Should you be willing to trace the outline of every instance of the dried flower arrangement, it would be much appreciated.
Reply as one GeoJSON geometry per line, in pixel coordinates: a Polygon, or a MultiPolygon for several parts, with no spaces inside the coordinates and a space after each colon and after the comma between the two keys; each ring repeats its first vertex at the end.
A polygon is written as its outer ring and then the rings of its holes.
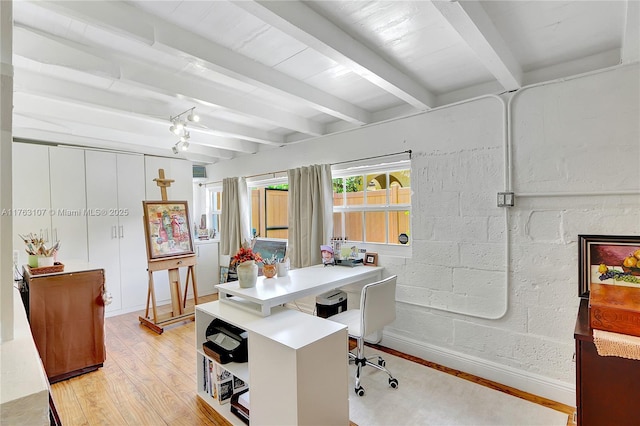
{"type": "Polygon", "coordinates": [[[263,260],[259,253],[253,252],[252,248],[246,247],[241,247],[238,251],[233,257],[234,263],[238,264],[247,261],[253,260],[256,262],[262,262],[263,260]]]}

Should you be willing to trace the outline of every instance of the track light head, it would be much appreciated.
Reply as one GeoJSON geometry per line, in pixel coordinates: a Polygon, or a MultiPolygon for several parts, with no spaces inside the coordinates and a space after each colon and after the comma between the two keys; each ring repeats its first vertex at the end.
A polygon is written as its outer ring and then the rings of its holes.
{"type": "Polygon", "coordinates": [[[189,146],[189,143],[186,141],[184,141],[181,145],[181,150],[183,151],[187,151],[189,146]]]}
{"type": "Polygon", "coordinates": [[[172,147],[172,151],[174,154],[178,154],[179,153],[179,149],[178,151],[177,145],[175,145],[172,147]]]}
{"type": "Polygon", "coordinates": [[[200,118],[192,109],[190,113],[187,117],[188,120],[194,122],[199,122],[200,118]]]}

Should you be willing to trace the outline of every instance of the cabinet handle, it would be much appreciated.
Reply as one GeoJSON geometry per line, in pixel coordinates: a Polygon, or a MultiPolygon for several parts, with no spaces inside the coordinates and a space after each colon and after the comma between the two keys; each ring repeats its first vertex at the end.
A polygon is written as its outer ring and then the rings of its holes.
{"type": "Polygon", "coordinates": [[[45,231],[45,241],[48,242],[49,242],[49,228],[46,228],[45,231]]]}
{"type": "Polygon", "coordinates": [[[572,362],[576,362],[576,352],[574,352],[572,358],[572,362]]]}
{"type": "Polygon", "coordinates": [[[112,230],[111,237],[112,239],[117,238],[117,234],[116,227],[115,225],[112,226],[112,230]]]}
{"type": "Polygon", "coordinates": [[[123,225],[120,225],[119,228],[119,238],[124,238],[124,234],[123,225]]]}
{"type": "Polygon", "coordinates": [[[197,257],[200,257],[199,248],[200,247],[196,247],[196,251],[197,257]]]}
{"type": "Polygon", "coordinates": [[[54,228],[52,232],[52,235],[53,241],[59,241],[58,239],[57,232],[57,228],[54,228]]]}

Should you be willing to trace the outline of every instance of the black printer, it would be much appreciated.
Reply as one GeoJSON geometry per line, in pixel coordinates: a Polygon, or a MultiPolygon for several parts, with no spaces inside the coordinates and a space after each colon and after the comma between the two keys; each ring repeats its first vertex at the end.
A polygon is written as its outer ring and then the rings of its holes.
{"type": "Polygon", "coordinates": [[[203,345],[203,349],[207,355],[215,359],[218,363],[223,364],[231,362],[247,362],[248,359],[247,332],[240,328],[216,318],[208,326],[206,332],[206,341],[203,345]]]}

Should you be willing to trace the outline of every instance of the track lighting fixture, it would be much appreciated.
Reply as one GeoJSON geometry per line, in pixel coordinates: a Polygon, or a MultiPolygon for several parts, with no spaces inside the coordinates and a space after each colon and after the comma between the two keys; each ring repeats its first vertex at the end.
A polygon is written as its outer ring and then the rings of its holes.
{"type": "Polygon", "coordinates": [[[191,122],[198,122],[200,119],[198,115],[194,113],[195,106],[175,116],[170,118],[171,125],[169,129],[175,135],[179,136],[179,140],[172,148],[173,154],[178,154],[180,150],[185,151],[188,149],[189,145],[188,140],[190,137],[190,133],[186,130],[187,122],[181,117],[188,113],[186,119],[191,122]]]}

